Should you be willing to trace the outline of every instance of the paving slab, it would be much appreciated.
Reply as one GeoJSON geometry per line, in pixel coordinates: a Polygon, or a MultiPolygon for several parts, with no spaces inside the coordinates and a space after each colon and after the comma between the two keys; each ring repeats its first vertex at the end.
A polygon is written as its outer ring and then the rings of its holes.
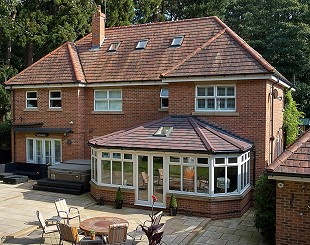
{"type": "MultiPolygon", "coordinates": [[[[55,199],[65,198],[69,206],[77,207],[80,211],[82,220],[93,217],[100,216],[112,216],[125,218],[129,223],[129,233],[134,231],[138,225],[149,219],[149,215],[150,211],[137,208],[130,208],[116,209],[110,205],[98,205],[88,192],[81,195],[74,195],[33,190],[32,185],[36,182],[31,180],[24,183],[15,185],[7,184],[0,182],[0,196],[1,200],[0,207],[0,243],[5,244],[59,244],[59,234],[57,233],[50,236],[44,235],[44,239],[40,238],[42,233],[36,215],[36,210],[40,210],[44,217],[47,218],[57,215],[54,203],[55,199]]],[[[233,244],[237,240],[243,244],[264,244],[258,231],[253,228],[253,211],[249,210],[243,217],[231,219],[219,220],[210,220],[212,219],[184,215],[170,216],[165,212],[161,222],[165,223],[163,241],[168,245],[173,244],[180,245],[195,244],[193,245],[208,244],[233,244]],[[249,233],[253,233],[250,238],[249,233]]],[[[141,245],[149,244],[145,235],[142,240],[135,243],[141,245]]],[[[73,219],[72,224],[78,226],[79,224],[78,219],[73,219]]],[[[126,244],[132,244],[132,239],[129,238],[126,244]]]]}

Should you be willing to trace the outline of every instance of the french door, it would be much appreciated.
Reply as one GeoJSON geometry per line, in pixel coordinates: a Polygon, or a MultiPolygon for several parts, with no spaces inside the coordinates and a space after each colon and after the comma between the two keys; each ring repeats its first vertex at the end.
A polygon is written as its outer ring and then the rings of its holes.
{"type": "Polygon", "coordinates": [[[163,170],[164,166],[163,163],[164,159],[162,156],[148,155],[141,155],[143,154],[137,156],[137,168],[136,172],[137,174],[136,197],[137,203],[146,205],[147,206],[151,206],[153,201],[152,200],[152,195],[155,195],[157,199],[155,206],[165,206],[165,197],[164,193],[165,183],[163,174],[163,170]]]}
{"type": "Polygon", "coordinates": [[[27,162],[31,163],[46,164],[53,164],[61,162],[61,141],[56,139],[49,139],[27,138],[26,142],[27,162]]]}

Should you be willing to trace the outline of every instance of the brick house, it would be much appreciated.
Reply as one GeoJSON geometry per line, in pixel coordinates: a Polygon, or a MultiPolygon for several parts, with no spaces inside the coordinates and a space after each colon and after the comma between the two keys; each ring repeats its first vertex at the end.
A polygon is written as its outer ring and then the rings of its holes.
{"type": "Polygon", "coordinates": [[[310,162],[309,153],[310,155],[310,131],[308,130],[301,136],[270,165],[268,166],[267,171],[268,178],[275,180],[277,184],[276,193],[276,244],[286,245],[294,243],[295,245],[309,244],[310,238],[309,230],[310,226],[310,162]]]}
{"type": "MultiPolygon", "coordinates": [[[[282,151],[283,90],[292,86],[284,77],[217,17],[209,17],[177,21],[108,28],[104,28],[104,17],[99,8],[92,21],[92,33],[75,43],[67,42],[5,83],[12,93],[12,116],[14,124],[12,135],[13,149],[12,158],[14,162],[48,163],[55,164],[71,159],[92,159],[91,192],[95,198],[103,197],[107,201],[113,202],[116,188],[120,186],[124,192],[126,205],[151,206],[151,194],[160,189],[162,200],[154,205],[159,208],[168,207],[170,192],[177,195],[180,211],[190,211],[211,217],[232,217],[241,215],[250,205],[251,186],[257,177],[282,151]],[[146,139],[154,137],[158,140],[168,140],[180,132],[176,142],[182,141],[187,128],[193,135],[193,141],[184,148],[185,143],[172,145],[168,148],[155,147],[146,139]],[[145,135],[139,144],[126,144],[123,135],[129,132],[128,128],[145,135]],[[191,188],[185,188],[186,165],[192,169],[192,179],[191,188]],[[158,129],[145,132],[138,129],[154,124],[158,129]],[[204,150],[197,150],[196,142],[203,142],[204,150]],[[175,120],[181,120],[184,127],[179,130],[175,120]],[[115,139],[114,144],[108,144],[107,137],[115,139]],[[176,166],[174,174],[178,180],[172,178],[172,166],[176,166]],[[216,174],[217,167],[222,168],[221,176],[216,174]],[[127,169],[130,173],[130,181],[125,178],[127,169]],[[139,171],[139,159],[145,163],[139,171]],[[207,174],[202,179],[199,170],[207,174]],[[155,183],[161,183],[161,188],[155,188],[155,183]],[[162,137],[153,136],[158,130],[162,137]],[[141,172],[145,172],[147,178],[142,178],[141,172]],[[157,123],[170,122],[165,126],[157,123]],[[116,144],[118,138],[123,144],[116,144]],[[140,187],[144,190],[140,197],[140,187]]],[[[141,135],[130,134],[132,141],[138,140],[141,135]]]]}

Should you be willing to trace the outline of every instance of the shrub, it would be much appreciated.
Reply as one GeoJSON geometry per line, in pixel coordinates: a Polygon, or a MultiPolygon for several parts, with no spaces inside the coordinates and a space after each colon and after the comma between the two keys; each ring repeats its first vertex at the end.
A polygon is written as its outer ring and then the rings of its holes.
{"type": "Polygon", "coordinates": [[[259,177],[259,178],[255,185],[254,200],[254,223],[256,228],[260,230],[262,235],[266,241],[270,244],[275,244],[276,220],[276,211],[275,198],[276,194],[275,192],[276,188],[275,181],[268,180],[268,177],[264,174],[259,177]]]}
{"type": "Polygon", "coordinates": [[[172,193],[170,200],[170,202],[169,207],[172,208],[177,208],[177,202],[176,198],[172,193]]]}
{"type": "Polygon", "coordinates": [[[123,201],[123,197],[120,187],[119,187],[116,193],[115,201],[123,201]]]}

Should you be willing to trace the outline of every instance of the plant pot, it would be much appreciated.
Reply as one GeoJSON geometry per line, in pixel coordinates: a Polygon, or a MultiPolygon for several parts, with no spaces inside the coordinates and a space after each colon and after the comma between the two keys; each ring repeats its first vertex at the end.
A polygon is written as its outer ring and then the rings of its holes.
{"type": "Polygon", "coordinates": [[[122,209],[123,204],[123,200],[118,200],[120,201],[115,201],[115,205],[116,209],[122,209]]]}
{"type": "Polygon", "coordinates": [[[177,212],[177,208],[173,208],[171,207],[169,208],[170,214],[170,216],[176,216],[177,212]]]}
{"type": "Polygon", "coordinates": [[[90,235],[90,239],[93,240],[97,239],[96,238],[95,233],[91,233],[90,235]]]}

